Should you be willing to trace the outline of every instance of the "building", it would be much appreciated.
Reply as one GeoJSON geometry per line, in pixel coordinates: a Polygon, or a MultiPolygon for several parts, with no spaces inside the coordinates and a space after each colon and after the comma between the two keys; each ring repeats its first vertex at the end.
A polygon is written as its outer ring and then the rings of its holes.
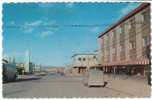
{"type": "Polygon", "coordinates": [[[147,67],[150,63],[150,3],[142,3],[141,5],[122,18],[115,24],[114,24],[110,27],[104,32],[100,34],[98,38],[100,45],[100,50],[102,54],[102,68],[103,66],[105,72],[109,72],[118,73],[122,71],[123,70],[128,74],[136,74],[145,75],[147,70],[147,67]]]}
{"type": "Polygon", "coordinates": [[[25,73],[25,64],[23,63],[18,63],[16,64],[17,68],[18,74],[21,75],[25,73]]]}
{"type": "Polygon", "coordinates": [[[51,73],[58,74],[56,73],[60,74],[63,74],[65,70],[65,68],[64,67],[54,66],[47,66],[49,67],[44,67],[43,70],[44,71],[51,73]]]}
{"type": "Polygon", "coordinates": [[[41,65],[34,64],[33,68],[33,72],[40,72],[41,70],[41,65]]]}
{"type": "Polygon", "coordinates": [[[29,62],[29,73],[33,73],[34,71],[35,64],[33,62],[29,62]]]}
{"type": "Polygon", "coordinates": [[[84,75],[88,68],[94,66],[98,65],[97,58],[97,54],[74,54],[72,57],[72,68],[73,68],[72,72],[73,74],[84,75]]]}

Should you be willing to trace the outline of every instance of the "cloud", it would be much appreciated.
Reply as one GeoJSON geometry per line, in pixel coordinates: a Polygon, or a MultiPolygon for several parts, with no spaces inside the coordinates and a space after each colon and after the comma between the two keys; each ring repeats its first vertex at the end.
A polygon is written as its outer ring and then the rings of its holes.
{"type": "Polygon", "coordinates": [[[74,7],[74,3],[67,3],[65,6],[68,8],[70,8],[74,7]]]}
{"type": "Polygon", "coordinates": [[[54,32],[52,31],[45,31],[41,33],[40,32],[40,36],[43,38],[47,37],[54,34],[54,32]]]}
{"type": "Polygon", "coordinates": [[[37,21],[30,22],[26,22],[23,24],[22,31],[25,33],[31,33],[35,30],[34,29],[38,27],[42,22],[41,20],[37,20],[37,21]]]}
{"type": "Polygon", "coordinates": [[[37,5],[41,8],[50,8],[54,6],[54,3],[41,3],[37,5]]]}
{"type": "Polygon", "coordinates": [[[14,21],[10,21],[10,25],[15,25],[15,22],[14,21]]]}
{"type": "Polygon", "coordinates": [[[46,25],[50,26],[48,25],[53,25],[57,22],[54,20],[48,21],[48,19],[44,19],[46,20],[43,22],[43,26],[44,25],[48,26],[46,25]]]}
{"type": "Polygon", "coordinates": [[[28,33],[30,35],[34,33],[38,33],[33,35],[44,38],[50,36],[54,34],[54,33],[57,29],[53,27],[50,27],[50,26],[55,24],[57,22],[54,20],[49,20],[46,18],[41,19],[43,20],[38,20],[31,22],[25,22],[23,25],[22,29],[21,29],[24,33],[28,33]],[[42,28],[39,26],[44,26],[42,28]]]}
{"type": "Polygon", "coordinates": [[[52,25],[56,23],[56,21],[54,20],[49,21],[47,20],[35,20],[37,21],[29,22],[25,22],[23,25],[22,29],[21,30],[25,33],[31,33],[35,30],[38,29],[39,26],[41,26],[45,27],[45,29],[49,29],[53,30],[48,26],[51,25],[52,25]],[[47,27],[48,27],[49,28],[47,28],[47,27]]]}
{"type": "Polygon", "coordinates": [[[41,24],[43,22],[40,20],[36,20],[38,21],[30,22],[32,23],[27,22],[26,21],[25,26],[37,26],[41,24]]]}
{"type": "Polygon", "coordinates": [[[25,54],[21,52],[14,51],[13,54],[15,56],[23,56],[25,54]]]}
{"type": "Polygon", "coordinates": [[[23,28],[24,33],[29,33],[33,32],[34,28],[32,27],[24,27],[24,30],[23,28]]]}
{"type": "Polygon", "coordinates": [[[113,19],[115,21],[117,21],[121,19],[122,17],[123,16],[127,14],[134,9],[138,7],[141,3],[127,3],[129,4],[125,7],[121,9],[119,9],[121,10],[117,12],[119,13],[118,17],[113,19]]]}
{"type": "Polygon", "coordinates": [[[133,4],[135,3],[131,4],[129,3],[125,8],[121,9],[120,13],[121,11],[121,14],[125,15],[123,14],[126,14],[137,7],[139,4],[133,4]]]}
{"type": "Polygon", "coordinates": [[[94,27],[90,29],[90,32],[95,33],[99,32],[100,30],[100,28],[98,27],[94,27]]]}

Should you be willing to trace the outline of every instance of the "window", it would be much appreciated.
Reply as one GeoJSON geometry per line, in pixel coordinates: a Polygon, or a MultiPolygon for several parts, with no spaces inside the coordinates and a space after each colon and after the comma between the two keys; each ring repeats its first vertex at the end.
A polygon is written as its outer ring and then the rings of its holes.
{"type": "Polygon", "coordinates": [[[83,62],[84,61],[87,59],[83,58],[83,62]]]}
{"type": "Polygon", "coordinates": [[[81,58],[78,58],[79,61],[81,61],[81,58]]]}
{"type": "Polygon", "coordinates": [[[109,46],[109,39],[110,41],[109,36],[109,32],[107,35],[107,39],[106,43],[107,41],[107,46],[109,46]]]}
{"type": "Polygon", "coordinates": [[[93,56],[94,59],[96,59],[96,56],[93,56]]]}
{"type": "Polygon", "coordinates": [[[110,32],[111,37],[113,37],[113,32],[110,32]]]}
{"type": "Polygon", "coordinates": [[[150,21],[149,18],[150,20],[150,15],[148,11],[144,11],[142,14],[143,18],[143,23],[149,22],[150,21]]]}
{"type": "Polygon", "coordinates": [[[116,32],[117,31],[113,30],[113,38],[115,41],[116,37],[116,32]]]}
{"type": "Polygon", "coordinates": [[[122,24],[118,29],[118,33],[122,33],[122,24]]]}
{"type": "Polygon", "coordinates": [[[131,27],[130,25],[131,29],[133,29],[135,28],[135,23],[136,25],[135,21],[135,17],[133,17],[130,19],[130,23],[131,27]]]}
{"type": "Polygon", "coordinates": [[[112,54],[115,55],[116,55],[116,48],[112,49],[112,54]]]}
{"type": "Polygon", "coordinates": [[[117,31],[113,30],[113,34],[112,41],[113,43],[112,44],[114,48],[116,45],[116,32],[117,31]]]}
{"type": "Polygon", "coordinates": [[[137,42],[134,41],[130,42],[130,45],[131,49],[135,49],[136,47],[136,43],[137,42]]]}
{"type": "Polygon", "coordinates": [[[143,39],[143,46],[146,46],[150,44],[150,37],[148,36],[144,36],[143,39]]]}
{"type": "Polygon", "coordinates": [[[132,29],[131,28],[131,23],[128,23],[127,26],[128,26],[128,30],[132,29]]]}

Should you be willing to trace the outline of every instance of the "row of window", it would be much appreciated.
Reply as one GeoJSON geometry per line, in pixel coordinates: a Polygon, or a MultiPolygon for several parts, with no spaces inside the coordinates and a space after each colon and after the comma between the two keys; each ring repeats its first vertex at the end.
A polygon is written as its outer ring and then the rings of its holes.
{"type": "MultiPolygon", "coordinates": [[[[83,58],[79,57],[78,60],[81,61],[86,61],[87,58],[83,58]]],[[[93,56],[93,59],[97,59],[97,57],[95,56],[93,56]]],[[[87,59],[90,60],[90,58],[87,59]]]]}
{"type": "MultiPolygon", "coordinates": [[[[121,41],[119,42],[123,42],[124,36],[123,34],[125,33],[126,27],[128,27],[128,29],[130,32],[128,33],[133,33],[129,35],[132,37],[133,37],[132,34],[135,34],[136,30],[135,31],[135,26],[138,24],[144,24],[150,22],[150,14],[149,10],[147,10],[141,13],[142,16],[141,21],[142,22],[137,22],[135,19],[135,17],[133,17],[129,19],[129,23],[125,23],[121,24],[119,29],[118,30],[119,32],[117,33],[120,33],[120,39],[121,41]]],[[[113,43],[113,46],[114,48],[117,40],[116,37],[116,32],[117,34],[116,30],[113,30],[113,33],[111,34],[113,43]]],[[[104,36],[103,41],[107,40],[106,41],[106,44],[108,47],[109,43],[109,39],[110,41],[109,36],[111,35],[107,34],[106,37],[107,37],[106,40],[104,36]]]]}
{"type": "Polygon", "coordinates": [[[136,37],[138,34],[142,34],[142,40],[141,40],[143,44],[140,44],[144,47],[148,46],[150,43],[150,34],[149,36],[150,31],[148,31],[150,28],[150,9],[145,9],[145,11],[143,11],[139,17],[137,15],[137,19],[135,16],[131,17],[128,21],[121,24],[119,28],[116,28],[112,30],[112,33],[111,33],[106,34],[106,36],[102,37],[102,49],[101,47],[102,51],[102,59],[108,61],[109,61],[109,55],[107,55],[109,51],[111,46],[112,48],[112,59],[115,60],[116,60],[117,51],[116,48],[118,47],[115,45],[119,43],[121,47],[120,54],[120,59],[125,59],[125,45],[128,46],[129,46],[130,50],[129,51],[130,58],[135,58],[136,56],[136,51],[137,53],[136,46],[137,46],[136,44],[137,40],[136,42],[136,37]],[[129,40],[129,44],[125,44],[125,41],[127,39],[129,40]],[[137,28],[140,23],[141,29],[138,30],[137,28]],[[129,37],[125,37],[125,33],[126,33],[130,36],[129,37]],[[119,35],[119,42],[117,39],[117,35],[119,35]],[[112,44],[109,44],[111,40],[112,44]],[[105,54],[104,54],[106,50],[107,53],[105,54]]]}

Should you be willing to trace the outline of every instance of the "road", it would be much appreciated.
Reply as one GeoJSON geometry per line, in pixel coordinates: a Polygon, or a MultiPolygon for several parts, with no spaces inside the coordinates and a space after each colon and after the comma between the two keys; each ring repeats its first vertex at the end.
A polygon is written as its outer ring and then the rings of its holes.
{"type": "Polygon", "coordinates": [[[49,75],[37,77],[24,80],[17,81],[3,84],[3,97],[6,98],[32,98],[36,97],[47,98],[60,98],[65,97],[69,98],[74,97],[134,97],[134,95],[127,92],[122,91],[115,89],[113,89],[108,87],[102,88],[104,87],[93,87],[89,88],[83,84],[83,77],[72,77],[63,76],[56,74],[47,74],[49,75]]]}

